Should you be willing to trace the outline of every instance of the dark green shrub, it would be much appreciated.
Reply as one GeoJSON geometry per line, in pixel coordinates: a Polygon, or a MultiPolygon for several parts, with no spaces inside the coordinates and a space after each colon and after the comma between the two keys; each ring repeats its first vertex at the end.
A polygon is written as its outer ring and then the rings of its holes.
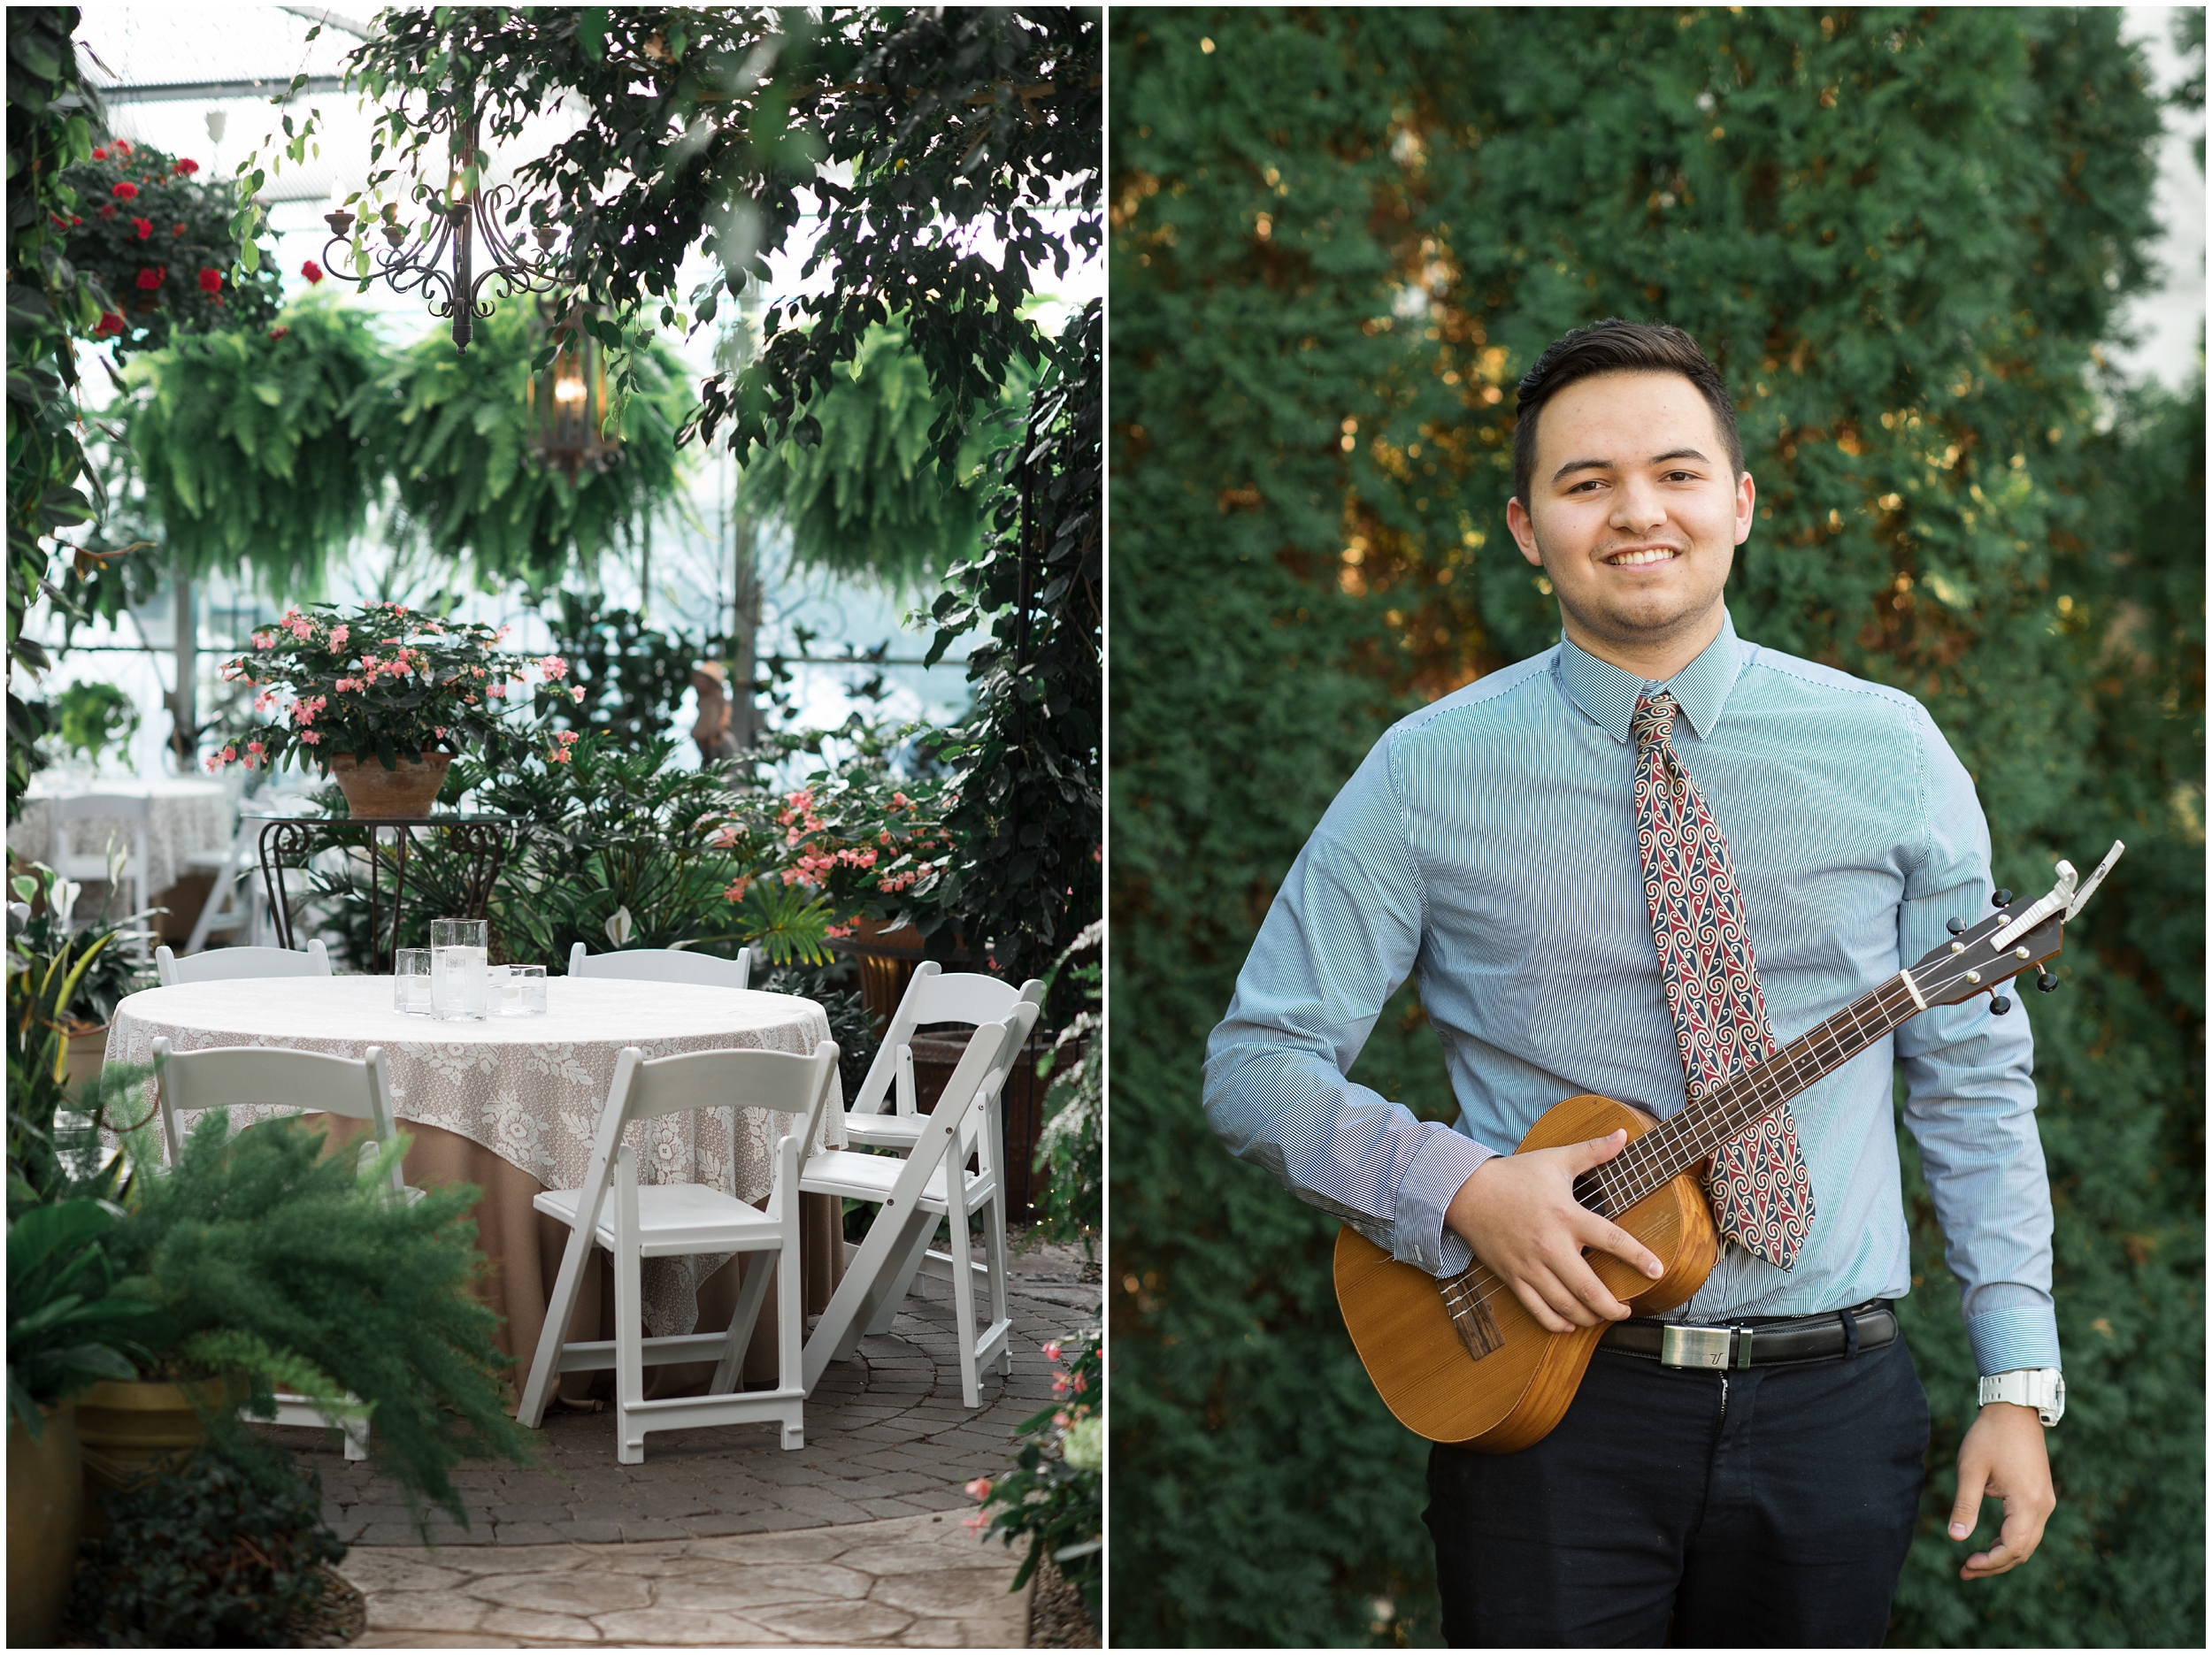
{"type": "MultiPolygon", "coordinates": [[[[1941,1523],[1974,1380],[1931,1205],[1908,1159],[1916,1285],[1904,1314],[1936,1419],[1924,1522],[1899,1593],[1893,1642],[1999,1644],[2202,1641],[2203,434],[2202,393],[2101,401],[2093,350],[2143,276],[2157,108],[2109,11],[1709,9],[1117,11],[1113,14],[1113,793],[1115,1642],[1201,1644],[1418,1642],[1436,1636],[1419,1444],[1379,1406],[1343,1334],[1327,1271],[1335,1224],[1215,1144],[1200,1111],[1202,1049],[1281,876],[1344,778],[1402,712],[1551,643],[1556,609],[1504,534],[1515,380],[1549,339],[1607,314],[1678,323],[1715,355],[1735,396],[1761,511],[1729,592],[1744,637],[1910,691],[1925,703],[1978,783],[2004,884],[2043,889],[2055,854],[2085,865],[2119,836],[2130,853],[2069,940],[2060,994],[2033,1000],[2042,1128],[2056,1204],[2056,1295],[2073,1410],[2051,1438],[2061,1504],[2039,1556],[2000,1581],[1962,1585],[1941,1523]]],[[[1380,1017],[1354,1077],[1432,1117],[1455,1115],[1432,1035],[1409,988],[1380,1017]]]]}
{"type": "Polygon", "coordinates": [[[318,1602],[326,1586],[320,1566],[343,1559],[347,1550],[322,1519],[319,1479],[311,1470],[270,1479],[256,1476],[215,1452],[202,1451],[174,1473],[154,1476],[136,1489],[99,1495],[110,1522],[104,1537],[87,1544],[72,1590],[70,1617],[78,1634],[105,1646],[154,1647],[286,1646],[293,1642],[287,1622],[318,1602]]]}

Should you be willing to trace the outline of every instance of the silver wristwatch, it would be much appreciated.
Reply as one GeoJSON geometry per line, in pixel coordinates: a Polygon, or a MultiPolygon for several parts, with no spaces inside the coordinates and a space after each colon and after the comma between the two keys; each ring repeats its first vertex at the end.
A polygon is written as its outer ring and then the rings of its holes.
{"type": "Polygon", "coordinates": [[[2016,1369],[1979,1378],[1978,1405],[2004,1402],[2034,1408],[2045,1427],[2055,1426],[2062,1417],[2065,1407],[2065,1386],[2061,1370],[2056,1368],[2016,1369]]]}

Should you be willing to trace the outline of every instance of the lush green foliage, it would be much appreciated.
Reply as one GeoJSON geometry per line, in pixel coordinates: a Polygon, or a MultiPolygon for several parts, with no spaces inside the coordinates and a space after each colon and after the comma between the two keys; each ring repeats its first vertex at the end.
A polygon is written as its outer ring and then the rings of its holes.
{"type": "Polygon", "coordinates": [[[1104,1583],[1102,1562],[1103,1471],[1100,1332],[1094,1327],[1042,1347],[1051,1360],[1066,1365],[1055,1372],[1054,1391],[1058,1401],[1021,1423],[1016,1435],[1019,1448],[1015,1468],[995,1479],[977,1478],[966,1487],[982,1508],[967,1521],[1010,1547],[1019,1536],[1028,1536],[1028,1551],[1010,1590],[1023,1588],[1048,1554],[1095,1613],[1104,1583]]]}
{"type": "Polygon", "coordinates": [[[622,747],[632,749],[669,732],[675,711],[688,688],[701,647],[680,630],[672,633],[649,627],[641,615],[621,609],[605,607],[591,594],[564,588],[542,616],[554,637],[557,653],[569,663],[571,686],[582,691],[582,698],[565,709],[557,698],[549,703],[549,716],[559,727],[609,734],[622,747]]]}
{"type": "MultiPolygon", "coordinates": [[[[534,659],[496,648],[503,630],[484,623],[461,623],[386,602],[345,610],[320,604],[303,613],[296,608],[252,634],[254,648],[223,664],[223,677],[254,688],[257,714],[284,703],[280,719],[248,726],[207,763],[211,771],[241,761],[250,769],[276,767],[296,761],[325,768],[336,755],[375,755],[388,770],[396,769],[397,757],[436,750],[484,752],[492,761],[534,746],[532,727],[517,717],[526,665],[543,674],[539,696],[580,702],[583,692],[559,686],[567,665],[557,655],[534,659]]],[[[549,757],[558,762],[573,734],[548,743],[549,757]]]]}
{"type": "Polygon", "coordinates": [[[241,264],[242,249],[231,228],[234,198],[227,184],[197,179],[198,162],[118,138],[93,148],[88,158],[65,171],[63,180],[81,199],[65,220],[57,212],[51,226],[66,234],[66,256],[78,270],[95,278],[113,302],[92,329],[96,337],[111,340],[117,356],[167,344],[173,333],[266,326],[280,307],[280,279],[272,264],[248,273],[241,264]]]}
{"type": "MultiPolygon", "coordinates": [[[[373,1408],[372,1463],[398,1484],[420,1522],[419,1500],[434,1501],[465,1526],[467,1515],[449,1474],[461,1460],[497,1455],[522,1464],[530,1459],[530,1435],[512,1420],[497,1374],[509,1362],[490,1342],[495,1316],[469,1290],[480,1260],[468,1214],[481,1192],[466,1184],[434,1187],[411,1202],[394,1199],[388,1177],[405,1143],[397,1139],[367,1167],[349,1153],[324,1157],[324,1135],[280,1117],[230,1137],[227,1110],[213,1109],[196,1122],[173,1169],[139,1171],[127,1215],[106,1244],[120,1278],[116,1291],[155,1307],[143,1343],[154,1352],[154,1371],[169,1377],[211,1366],[208,1335],[275,1354],[255,1375],[255,1407],[266,1408],[270,1380],[289,1368],[328,1376],[319,1395],[357,1397],[373,1408]]],[[[210,1437],[237,1458],[252,1452],[231,1414],[209,1418],[210,1437]]]]}
{"type": "Polygon", "coordinates": [[[271,1483],[214,1452],[201,1452],[174,1474],[151,1478],[136,1490],[99,1495],[110,1517],[108,1533],[88,1547],[72,1587],[71,1617],[76,1631],[105,1646],[202,1647],[294,1645],[297,1634],[288,1623],[319,1600],[326,1586],[320,1566],[343,1558],[347,1550],[322,1517],[319,1481],[311,1471],[271,1483]]]}
{"type": "Polygon", "coordinates": [[[902,328],[888,324],[868,333],[850,367],[839,369],[805,406],[818,430],[810,444],[787,436],[752,460],[744,470],[741,495],[744,506],[788,525],[796,563],[849,578],[872,580],[896,591],[916,592],[955,564],[979,555],[984,502],[997,482],[985,464],[1005,433],[978,423],[949,471],[940,471],[930,436],[940,410],[922,363],[902,328]]]}
{"type": "Polygon", "coordinates": [[[137,1371],[129,1355],[150,1306],[111,1292],[114,1276],[99,1241],[116,1221],[110,1206],[92,1198],[81,1198],[29,1207],[8,1224],[8,1407],[34,1443],[43,1436],[42,1408],[64,1401],[104,1378],[132,1379],[137,1371]]]}
{"type": "Polygon", "coordinates": [[[328,556],[364,527],[388,465],[386,425],[348,412],[353,398],[381,372],[385,360],[366,314],[319,294],[292,305],[273,327],[182,337],[132,362],[124,379],[136,395],[118,409],[168,559],[187,575],[250,571],[275,595],[300,599],[320,592],[328,556]]]}
{"type": "MultiPolygon", "coordinates": [[[[931,613],[938,630],[926,658],[935,662],[956,636],[987,623],[990,636],[972,649],[967,670],[974,702],[969,720],[937,745],[936,757],[952,767],[951,786],[959,801],[945,820],[961,852],[945,875],[940,903],[990,941],[998,969],[1017,980],[1037,974],[1101,912],[1102,798],[1098,785],[1102,709],[1101,426],[1103,392],[1102,306],[1094,300],[1069,321],[1033,402],[1012,487],[997,500],[991,539],[982,557],[955,569],[931,613]]],[[[1073,1015],[1065,991],[1048,1009],[1058,1020],[1073,1015]]]]}
{"type": "MultiPolygon", "coordinates": [[[[62,1021],[72,1033],[105,1026],[122,997],[150,985],[151,971],[131,960],[128,948],[149,941],[153,934],[142,927],[151,910],[112,920],[108,913],[122,880],[109,878],[107,898],[98,916],[79,916],[74,911],[82,886],[63,878],[43,863],[31,863],[26,871],[12,876],[8,885],[14,902],[24,909],[19,923],[12,915],[9,946],[11,973],[29,972],[42,994],[50,994],[62,1021]]],[[[111,846],[111,859],[122,855],[121,847],[111,846]]]]}
{"type": "MultiPolygon", "coordinates": [[[[1942,1524],[1974,1379],[1931,1207],[1904,1139],[1917,1289],[1902,1307],[1936,1421],[1924,1521],[1898,1596],[1893,1642],[2195,1644],[2202,1640],[2202,399],[2137,398],[2101,432],[2090,353],[2142,276],[2157,109],[2110,11],[1116,11],[1111,268],[1115,325],[1114,1236],[1115,1639],[1127,1643],[1302,1644],[1435,1637],[1420,1447],[1379,1406],[1341,1332],[1326,1268],[1335,1224],[1215,1145],[1198,1109],[1201,1051],[1278,881],[1338,785],[1401,711],[1551,643],[1556,612],[1503,533],[1515,379],[1558,333],[1609,314],[1674,321],[1701,339],[1733,389],[1762,508],[1729,597],[1743,635],[1914,693],[1976,776],[2004,883],[2040,887],[2056,854],[2086,866],[2116,836],[2131,847],[2061,963],[2063,992],[2034,1001],[2042,1127],[2057,1209],[2057,1299],[2072,1410],[2051,1439],[2062,1505],[2033,1562],[1995,1582],[1962,1585],[1942,1524]]],[[[1455,1113],[1411,989],[1381,1017],[1355,1076],[1434,1118],[1455,1113]]]]}
{"type": "Polygon", "coordinates": [[[83,679],[66,686],[54,699],[57,742],[63,749],[77,753],[88,762],[96,762],[109,750],[125,754],[141,720],[137,704],[115,685],[97,680],[83,679]]]}
{"type": "Polygon", "coordinates": [[[75,215],[80,200],[62,175],[70,165],[88,159],[103,115],[96,95],[80,80],[72,38],[80,14],[75,7],[16,6],[7,13],[7,820],[14,821],[31,774],[43,762],[37,742],[53,725],[48,703],[18,694],[17,665],[35,678],[50,664],[43,646],[22,634],[33,608],[48,598],[65,613],[81,609],[82,578],[98,564],[79,555],[54,566],[60,530],[88,522],[96,514],[77,423],[77,370],[73,336],[90,333],[108,303],[106,293],[65,258],[60,221],[75,215]]]}
{"type": "Polygon", "coordinates": [[[1104,923],[1102,920],[1087,928],[1063,954],[1054,971],[1074,976],[1087,1006],[1056,1036],[1050,1054],[1039,1061],[1039,1074],[1052,1076],[1044,1103],[1044,1123],[1036,1143],[1036,1167],[1050,1175],[1041,1199],[1036,1203],[1036,1234],[1049,1240],[1080,1243],[1087,1258],[1093,1258],[1102,1230],[1104,1184],[1104,1021],[1100,1009],[1102,969],[1096,953],[1103,940],[1104,923]],[[1073,1063],[1066,1061],[1071,1047],[1080,1047],[1073,1063]]]}
{"type": "MultiPolygon", "coordinates": [[[[946,405],[936,433],[941,460],[952,462],[970,419],[996,402],[1014,357],[1038,360],[1044,344],[1022,310],[1033,271],[1067,272],[1071,249],[1096,245],[1100,140],[1099,23],[1094,9],[831,9],[817,15],[767,8],[542,7],[526,12],[457,8],[400,13],[349,58],[349,76],[380,108],[364,218],[385,200],[410,213],[444,203],[454,123],[475,119],[486,146],[511,138],[558,92],[586,111],[582,126],[517,175],[531,223],[567,234],[555,264],[562,279],[634,317],[657,298],[663,323],[676,321],[675,272],[687,250],[703,242],[722,270],[695,298],[700,322],[765,271],[816,195],[826,210],[806,269],[837,272],[827,289],[768,312],[762,352],[736,375],[709,381],[705,429],[734,417],[740,448],[816,429],[802,407],[898,308],[946,405]],[[1039,211],[1069,204],[1082,209],[1065,241],[1039,211]],[[1004,251],[995,263],[972,249],[984,236],[1004,251]],[[849,183],[823,175],[823,162],[849,166],[849,183]]],[[[303,161],[311,123],[288,132],[284,154],[303,161]]]]}
{"type": "Polygon", "coordinates": [[[629,364],[635,387],[618,417],[623,457],[609,471],[570,478],[533,462],[528,393],[532,360],[544,341],[533,310],[515,301],[477,323],[472,348],[460,354],[442,328],[427,333],[354,394],[346,412],[357,431],[382,434],[404,511],[436,552],[469,560],[479,585],[489,591],[515,581],[537,593],[557,588],[577,568],[595,585],[601,561],[624,534],[639,534],[650,514],[674,493],[678,479],[674,430],[689,406],[682,365],[666,346],[653,339],[634,351],[629,364]]]}

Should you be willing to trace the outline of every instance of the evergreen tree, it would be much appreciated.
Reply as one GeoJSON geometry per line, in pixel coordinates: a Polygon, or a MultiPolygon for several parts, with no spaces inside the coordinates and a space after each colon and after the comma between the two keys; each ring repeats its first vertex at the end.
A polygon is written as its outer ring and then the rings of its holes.
{"type": "MultiPolygon", "coordinates": [[[[1137,9],[1113,14],[1114,827],[1114,1637],[1131,1644],[1425,1641],[1436,1634],[1419,1444],[1384,1413],[1345,1340],[1327,1276],[1335,1224],[1215,1145],[1199,1111],[1202,1048],[1279,879],[1331,796],[1394,716],[1554,641],[1556,605],[1505,535],[1515,380],[1560,332],[1608,315],[1675,322],[1698,337],[1732,387],[1761,507],[1728,596],[1744,637],[1909,691],[1925,703],[1979,785],[2001,884],[2041,890],[2059,854],[2085,866],[2119,836],[2131,848],[2060,965],[2065,992],[2034,1000],[2041,1117],[2057,1209],[2057,1291],[2072,1409],[2050,1442],[2062,1505],[2034,1560],[1997,1582],[1965,1586],[1943,1529],[1974,1376],[1931,1207],[1905,1145],[1916,1290],[1901,1307],[1936,1419],[1928,1494],[1891,1631],[1900,1643],[2197,1643],[2202,1636],[2202,397],[2121,397],[2098,366],[2118,302],[2144,284],[2158,105],[2110,11],[1697,10],[1216,11],[1137,9]]],[[[1354,1076],[1432,1119],[1456,1114],[1410,986],[1382,1016],[1354,1076]]]]}

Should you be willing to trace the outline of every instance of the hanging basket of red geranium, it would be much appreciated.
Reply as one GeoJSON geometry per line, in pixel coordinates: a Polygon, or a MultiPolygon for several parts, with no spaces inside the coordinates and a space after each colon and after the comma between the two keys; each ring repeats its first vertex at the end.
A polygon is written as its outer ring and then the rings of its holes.
{"type": "Polygon", "coordinates": [[[55,213],[56,227],[66,232],[65,256],[79,271],[92,277],[108,298],[94,336],[113,341],[118,356],[165,346],[173,332],[204,333],[233,326],[267,326],[280,307],[281,278],[265,248],[250,274],[242,269],[242,246],[229,228],[236,203],[223,183],[200,181],[198,162],[119,138],[94,148],[88,159],[65,169],[61,180],[78,198],[65,218],[55,213]]]}

